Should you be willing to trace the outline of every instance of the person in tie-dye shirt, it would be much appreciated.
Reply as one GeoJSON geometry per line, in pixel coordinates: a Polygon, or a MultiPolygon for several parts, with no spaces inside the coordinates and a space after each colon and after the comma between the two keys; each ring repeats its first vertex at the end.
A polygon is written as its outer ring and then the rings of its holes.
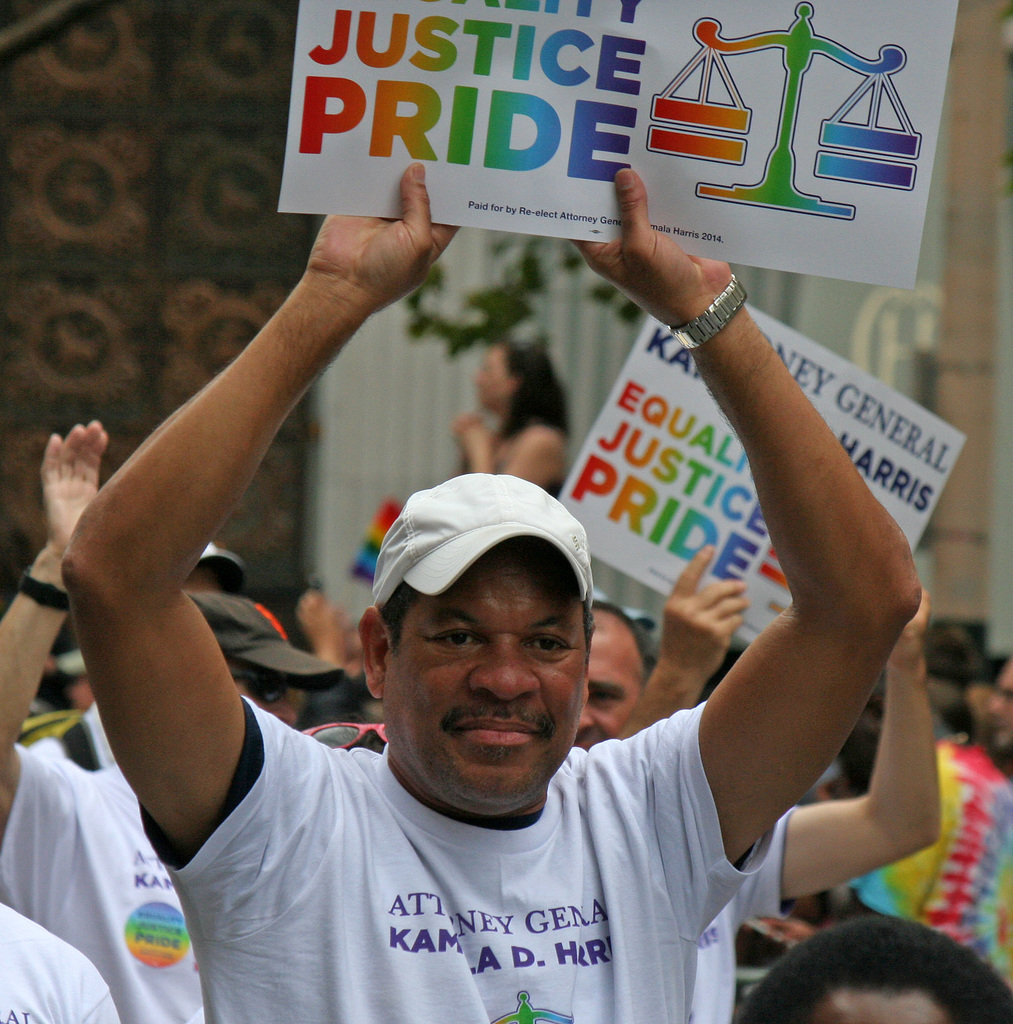
{"type": "MultiPolygon", "coordinates": [[[[1013,983],[1013,784],[997,764],[997,759],[987,735],[1000,736],[997,722],[986,735],[986,747],[944,739],[937,744],[942,820],[941,836],[934,846],[856,880],[852,885],[863,904],[877,912],[908,918],[933,926],[987,958],[1013,983]]],[[[1013,703],[1013,678],[1006,672],[1008,689],[1013,703]]],[[[992,706],[1004,700],[996,693],[992,706]]]]}

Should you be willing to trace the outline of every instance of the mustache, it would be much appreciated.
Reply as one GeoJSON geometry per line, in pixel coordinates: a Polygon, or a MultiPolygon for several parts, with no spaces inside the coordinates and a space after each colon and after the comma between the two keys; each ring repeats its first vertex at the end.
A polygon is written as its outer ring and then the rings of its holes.
{"type": "Polygon", "coordinates": [[[553,737],[556,730],[555,721],[546,713],[512,708],[508,705],[479,705],[468,707],[459,706],[449,710],[440,720],[441,731],[450,732],[457,731],[462,721],[479,719],[500,720],[523,724],[532,728],[535,735],[547,741],[553,737]]]}

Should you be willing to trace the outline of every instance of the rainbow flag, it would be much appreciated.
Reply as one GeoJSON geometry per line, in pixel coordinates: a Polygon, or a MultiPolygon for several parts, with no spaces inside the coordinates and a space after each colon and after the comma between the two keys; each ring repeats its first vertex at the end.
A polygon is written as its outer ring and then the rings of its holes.
{"type": "Polygon", "coordinates": [[[388,530],[400,513],[402,506],[396,499],[388,497],[379,506],[368,529],[363,543],[350,569],[352,576],[372,585],[375,575],[377,560],[381,544],[388,530]]]}

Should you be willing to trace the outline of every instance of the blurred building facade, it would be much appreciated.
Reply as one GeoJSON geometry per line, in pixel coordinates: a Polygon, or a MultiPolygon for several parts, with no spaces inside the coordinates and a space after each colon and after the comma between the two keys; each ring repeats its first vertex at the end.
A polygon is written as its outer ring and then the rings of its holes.
{"type": "MultiPolygon", "coordinates": [[[[306,218],[277,215],[297,0],[118,0],[86,5],[42,39],[29,38],[0,57],[0,539],[4,590],[43,541],[38,468],[47,435],[98,416],[112,434],[107,469],[113,470],[159,422],[238,353],[276,308],[301,272],[314,227],[306,218]]],[[[261,592],[290,589],[300,574],[308,421],[302,409],[290,420],[249,493],[219,539],[243,553],[251,569],[251,585],[261,592]]],[[[0,36],[55,7],[46,0],[0,0],[0,36]]]]}

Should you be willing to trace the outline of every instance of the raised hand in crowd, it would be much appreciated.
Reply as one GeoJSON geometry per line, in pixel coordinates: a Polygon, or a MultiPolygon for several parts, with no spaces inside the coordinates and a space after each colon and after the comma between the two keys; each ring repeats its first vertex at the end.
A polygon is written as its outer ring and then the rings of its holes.
{"type": "Polygon", "coordinates": [[[21,588],[0,623],[0,838],[1,842],[20,775],[20,762],[14,746],[37,689],[50,650],[67,617],[68,606],[60,563],[79,517],[98,492],[101,463],[109,437],[98,420],[85,425],[77,425],[63,438],[53,433],[47,444],[40,469],[48,540],[21,582],[21,588]]]}
{"type": "Polygon", "coordinates": [[[743,623],[749,603],[744,582],[736,579],[716,580],[704,587],[699,586],[714,556],[714,548],[709,545],[698,551],[681,573],[664,605],[657,661],[621,736],[631,736],[654,721],[696,704],[707,682],[721,666],[730,646],[731,638],[743,623]]]}
{"type": "Polygon", "coordinates": [[[356,627],[343,606],[329,600],[325,593],[316,587],[309,587],[300,597],[296,607],[296,618],[315,655],[340,667],[351,677],[362,673],[362,648],[356,627]]]}

